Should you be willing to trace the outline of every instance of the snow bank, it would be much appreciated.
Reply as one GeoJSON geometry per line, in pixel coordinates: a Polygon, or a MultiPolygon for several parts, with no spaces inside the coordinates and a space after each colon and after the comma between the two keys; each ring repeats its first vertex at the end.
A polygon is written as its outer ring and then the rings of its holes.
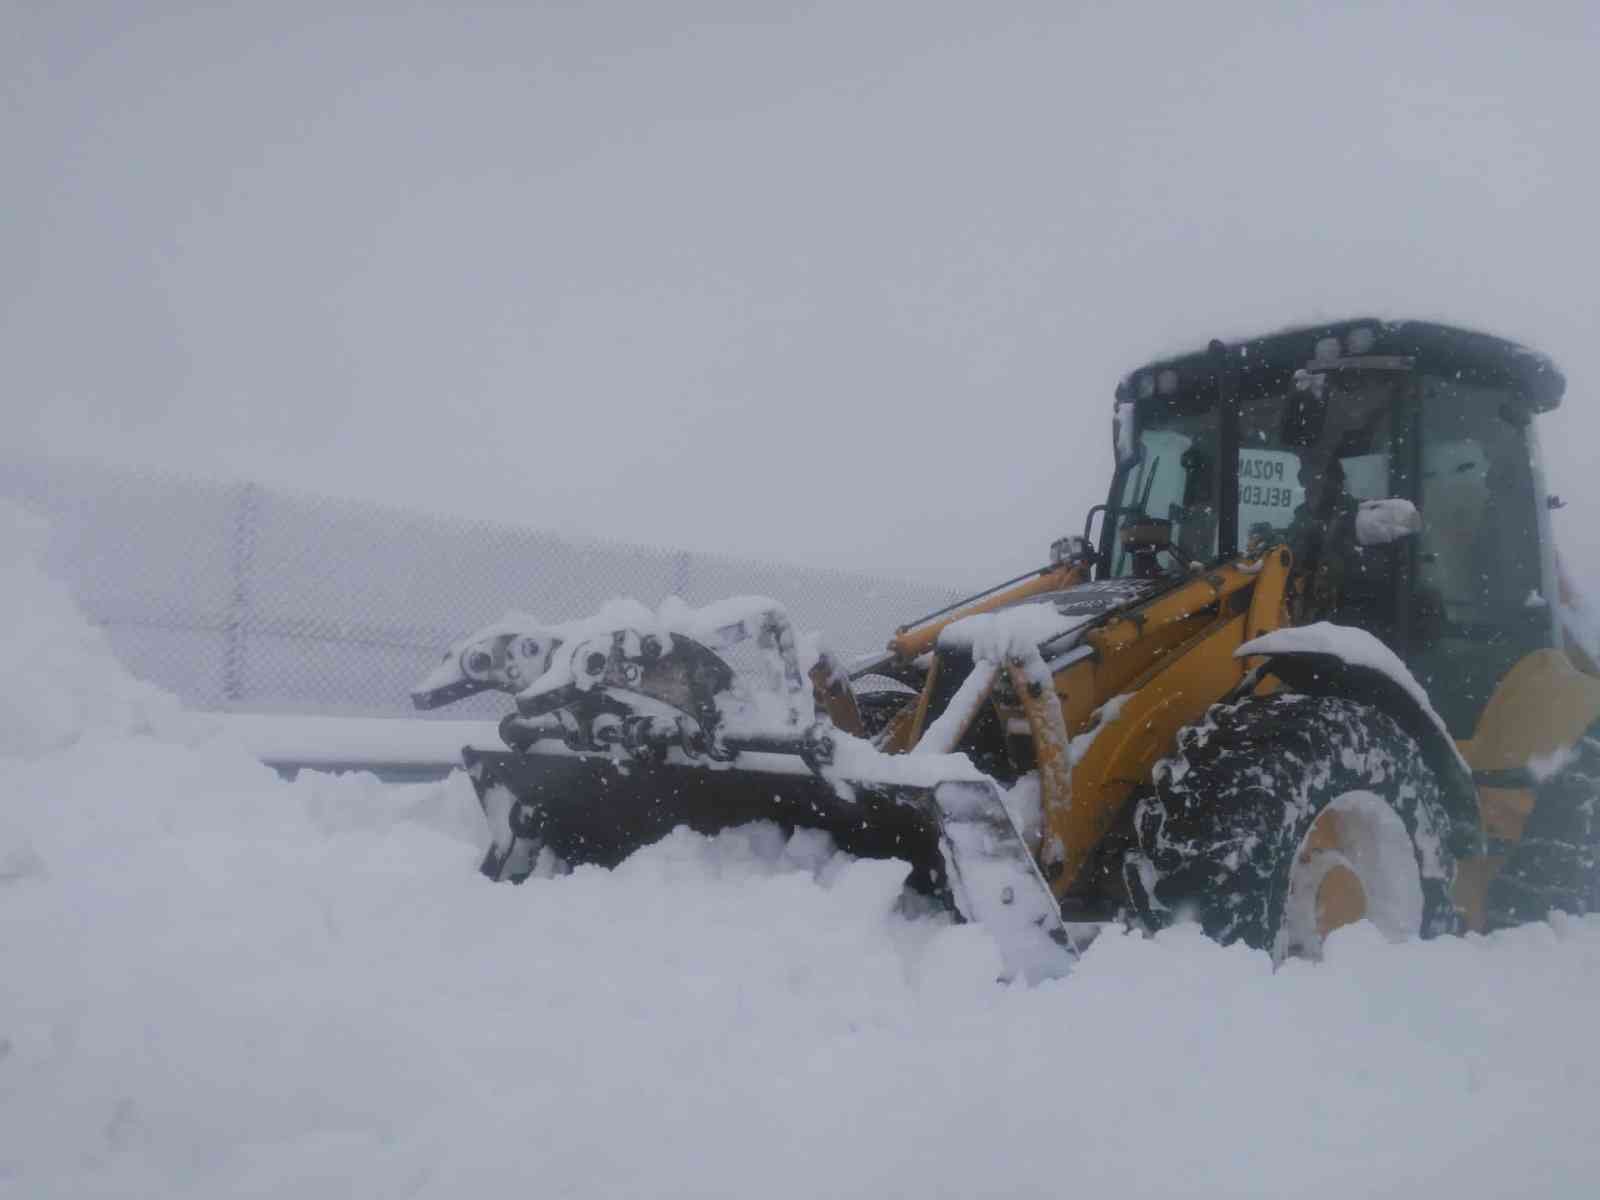
{"type": "Polygon", "coordinates": [[[0,756],[35,756],[70,744],[91,731],[101,735],[157,730],[174,731],[180,709],[175,699],[152,686],[130,678],[114,658],[103,633],[88,624],[63,586],[43,573],[38,564],[48,532],[43,522],[9,501],[0,501],[0,756]]]}
{"type": "MultiPolygon", "coordinates": [[[[618,867],[503,887],[474,873],[483,827],[464,781],[404,787],[310,774],[286,785],[225,738],[165,726],[170,710],[116,672],[61,597],[24,572],[38,629],[110,678],[115,704],[50,670],[35,674],[55,721],[0,755],[0,814],[28,838],[30,858],[0,871],[0,1196],[947,1196],[1060,1194],[1469,1197],[1590,1194],[1599,1160],[1600,1042],[1591,1035],[1600,986],[1600,920],[1559,920],[1494,936],[1393,947],[1364,925],[1335,933],[1322,963],[1271,969],[1265,954],[1218,947],[1191,931],[1100,938],[1071,979],[1033,989],[996,986],[996,950],[982,931],[905,911],[899,864],[846,859],[823,838],[754,826],[710,839],[680,832],[618,867]]],[[[38,663],[45,651],[14,637],[11,661],[38,663]]]]}
{"type": "MultiPolygon", "coordinates": [[[[621,866],[510,889],[477,879],[464,844],[414,819],[358,820],[371,789],[318,792],[329,810],[349,801],[355,815],[314,830],[180,835],[0,891],[0,937],[10,949],[0,1064],[0,1175],[20,1195],[650,1195],[1059,1195],[1066,1184],[1128,1195],[1278,1195],[1286,1177],[1300,1196],[1585,1194],[1599,1160],[1592,1136],[1600,1057],[1589,1031],[1600,978],[1600,921],[1562,922],[1495,937],[1393,948],[1366,927],[1335,935],[1324,964],[1271,971],[1264,955],[1219,948],[1192,932],[1100,939],[1071,980],[1030,990],[996,987],[994,950],[978,931],[894,915],[901,874],[892,863],[848,861],[760,826],[710,839],[680,833],[621,866]]],[[[393,796],[416,817],[445,796],[393,796]]]]}

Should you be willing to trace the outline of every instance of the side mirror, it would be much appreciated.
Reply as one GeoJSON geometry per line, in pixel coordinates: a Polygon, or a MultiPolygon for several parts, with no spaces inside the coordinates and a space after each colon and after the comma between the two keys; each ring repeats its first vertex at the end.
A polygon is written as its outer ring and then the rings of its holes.
{"type": "Polygon", "coordinates": [[[1281,440],[1285,445],[1299,447],[1311,446],[1320,441],[1325,427],[1327,411],[1327,375],[1322,372],[1302,369],[1295,372],[1294,386],[1287,400],[1282,423],[1281,440]]]}

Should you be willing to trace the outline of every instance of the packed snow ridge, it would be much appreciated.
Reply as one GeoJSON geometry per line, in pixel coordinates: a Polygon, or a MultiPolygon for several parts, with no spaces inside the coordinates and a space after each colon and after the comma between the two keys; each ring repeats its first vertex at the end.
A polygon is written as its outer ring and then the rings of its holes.
{"type": "Polygon", "coordinates": [[[125,675],[64,593],[32,565],[41,530],[12,511],[0,512],[0,716],[0,1196],[784,1196],[1283,1195],[1447,1197],[1591,1194],[1599,1163],[1600,1043],[1591,1035],[1600,988],[1600,920],[1560,918],[1497,935],[1392,946],[1363,924],[1336,933],[1323,962],[1272,968],[1265,954],[1218,946],[1182,927],[1156,938],[1102,935],[1070,979],[1034,988],[996,985],[996,951],[983,931],[906,909],[899,863],[849,860],[820,836],[755,825],[708,839],[680,831],[620,865],[504,887],[474,873],[484,829],[467,783],[388,787],[367,776],[276,778],[218,727],[125,675]]]}

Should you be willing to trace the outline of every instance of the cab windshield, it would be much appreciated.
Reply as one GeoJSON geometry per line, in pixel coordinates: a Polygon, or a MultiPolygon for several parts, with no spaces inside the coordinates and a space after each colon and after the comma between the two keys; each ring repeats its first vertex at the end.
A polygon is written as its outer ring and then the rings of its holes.
{"type": "MultiPolygon", "coordinates": [[[[1294,555],[1296,571],[1325,568],[1338,585],[1339,616],[1382,633],[1392,626],[1396,556],[1353,543],[1354,515],[1362,501],[1396,497],[1412,500],[1422,516],[1422,531],[1405,544],[1413,552],[1407,625],[1418,644],[1524,622],[1544,605],[1536,488],[1528,429],[1532,414],[1514,391],[1502,383],[1375,369],[1285,373],[1273,385],[1244,392],[1238,405],[1237,528],[1241,550],[1285,543],[1294,555]],[[1308,389],[1316,389],[1315,404],[1304,403],[1308,389]]],[[[1116,512],[1117,530],[1152,520],[1170,522],[1170,543],[1184,565],[1217,559],[1221,473],[1218,407],[1212,395],[1152,397],[1140,402],[1138,455],[1122,481],[1116,512]]],[[[1137,556],[1115,536],[1112,545],[1112,574],[1134,574],[1137,556]]]]}
{"type": "MultiPolygon", "coordinates": [[[[1391,477],[1393,402],[1407,377],[1393,371],[1284,375],[1275,385],[1246,394],[1240,401],[1237,506],[1239,541],[1245,549],[1274,543],[1303,544],[1313,525],[1325,525],[1363,500],[1398,495],[1391,477]]],[[[1171,543],[1186,563],[1208,563],[1217,558],[1221,483],[1219,415],[1214,390],[1208,395],[1148,398],[1139,405],[1139,457],[1127,475],[1117,504],[1119,526],[1153,519],[1171,522],[1171,543]]],[[[1113,541],[1113,575],[1132,574],[1135,556],[1113,541]]]]}

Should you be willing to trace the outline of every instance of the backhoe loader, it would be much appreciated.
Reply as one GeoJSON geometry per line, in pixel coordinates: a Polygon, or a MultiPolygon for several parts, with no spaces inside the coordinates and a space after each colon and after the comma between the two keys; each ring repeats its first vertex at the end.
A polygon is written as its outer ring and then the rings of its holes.
{"type": "Polygon", "coordinates": [[[515,616],[457,642],[412,697],[424,709],[492,688],[515,696],[499,752],[463,751],[494,838],[482,871],[502,881],[578,863],[613,864],[682,823],[705,833],[756,819],[827,831],[846,852],[905,860],[909,885],[994,934],[1007,977],[1046,978],[1067,971],[1084,933],[1118,921],[1151,930],[1188,919],[1219,940],[1315,958],[1332,930],[1365,918],[1396,940],[1600,909],[1600,684],[1555,560],[1534,419],[1559,405],[1566,381],[1548,358],[1501,338],[1431,323],[1359,319],[1279,332],[1151,362],[1115,388],[1110,494],[1037,570],[897,629],[883,652],[846,665],[792,627],[780,604],[751,596],[700,609],[618,603],[590,618],[553,625],[515,616]]]}

